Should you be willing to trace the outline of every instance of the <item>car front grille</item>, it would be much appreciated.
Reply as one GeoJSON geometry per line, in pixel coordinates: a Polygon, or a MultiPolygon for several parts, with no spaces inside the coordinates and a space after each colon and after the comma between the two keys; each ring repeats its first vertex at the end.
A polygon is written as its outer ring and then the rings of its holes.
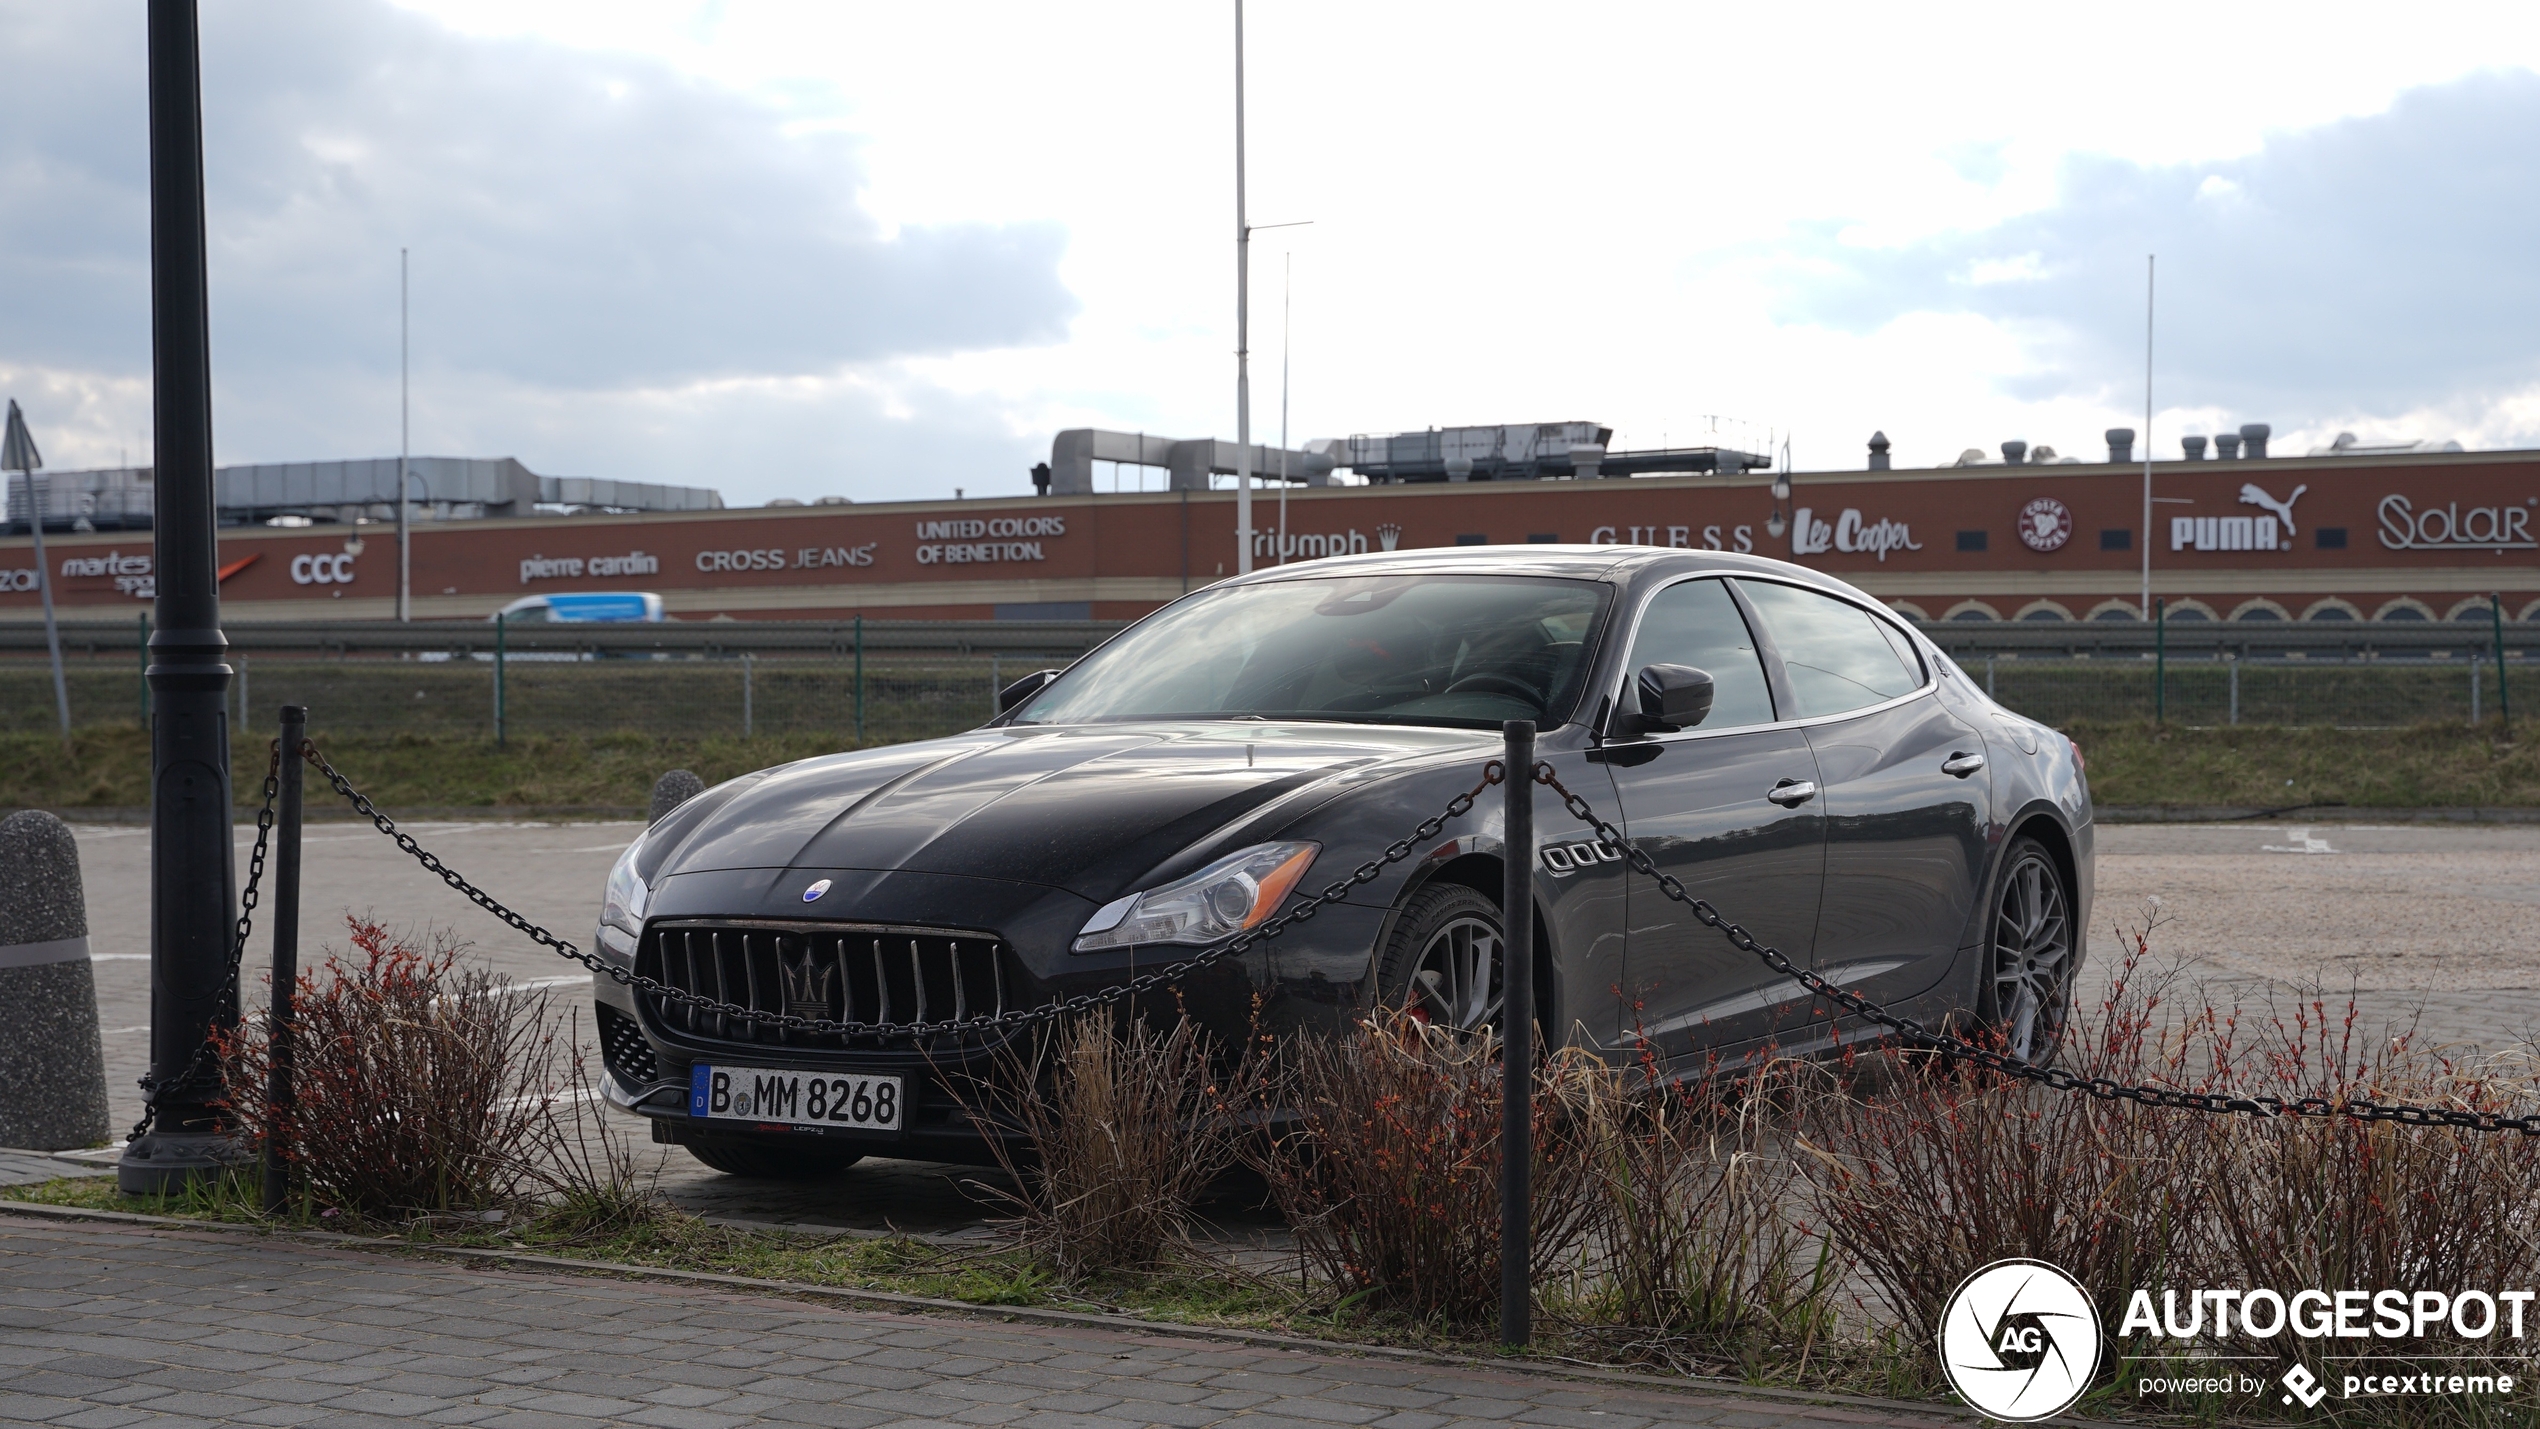
{"type": "Polygon", "coordinates": [[[594,1006],[604,1065],[622,1084],[632,1089],[640,1089],[660,1080],[657,1058],[635,1021],[604,1003],[594,1006]]]}
{"type": "MultiPolygon", "coordinates": [[[[759,1011],[871,1024],[980,1019],[1038,1000],[1004,943],[988,934],[900,927],[675,920],[648,926],[638,955],[638,972],[681,990],[759,1011]]],[[[813,1034],[703,1010],[653,994],[643,998],[658,1027],[702,1040],[762,1045],[840,1049],[878,1044],[876,1035],[813,1034]]]]}

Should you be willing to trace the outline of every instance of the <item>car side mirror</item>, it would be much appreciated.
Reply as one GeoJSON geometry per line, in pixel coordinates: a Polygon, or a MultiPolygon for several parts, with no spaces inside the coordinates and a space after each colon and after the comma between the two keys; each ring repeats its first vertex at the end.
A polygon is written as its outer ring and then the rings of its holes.
{"type": "Polygon", "coordinates": [[[1052,682],[1062,672],[1057,669],[1043,669],[1034,671],[1003,687],[997,695],[997,711],[999,715],[1008,713],[1052,682]]]}
{"type": "Polygon", "coordinates": [[[1710,673],[1694,667],[1654,663],[1641,669],[1634,680],[1637,711],[1626,713],[1626,732],[1634,734],[1674,732],[1701,723],[1709,714],[1715,699],[1715,683],[1710,673]]]}

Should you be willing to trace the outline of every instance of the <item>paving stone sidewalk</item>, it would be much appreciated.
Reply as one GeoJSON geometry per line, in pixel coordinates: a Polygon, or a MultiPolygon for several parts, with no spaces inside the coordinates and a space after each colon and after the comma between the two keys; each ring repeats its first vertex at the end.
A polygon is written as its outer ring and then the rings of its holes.
{"type": "Polygon", "coordinates": [[[1378,1425],[1393,1429],[1515,1424],[1633,1429],[1646,1425],[1950,1425],[1959,1420],[1719,1393],[1679,1393],[1518,1373],[1254,1347],[1165,1334],[879,1313],[689,1287],[509,1271],[223,1234],[0,1216],[0,1420],[90,1429],[207,1424],[379,1426],[433,1423],[544,1429],[623,1424],[699,1429],[755,1424],[836,1426],[1021,1424],[1052,1429],[1121,1429],[1134,1425],[1378,1425]]]}

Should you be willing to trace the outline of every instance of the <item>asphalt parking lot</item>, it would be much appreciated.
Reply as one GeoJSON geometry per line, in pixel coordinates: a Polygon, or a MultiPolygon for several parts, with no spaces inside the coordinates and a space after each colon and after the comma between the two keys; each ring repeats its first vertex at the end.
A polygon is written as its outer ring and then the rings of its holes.
{"type": "MultiPolygon", "coordinates": [[[[2420,1038],[2494,1051],[2530,1045],[2540,1024],[2540,826],[2254,824],[2109,826],[2100,831],[2097,904],[2082,997],[2097,998],[2120,930],[2158,911],[2153,948],[2191,977],[2248,1006],[2327,988],[2340,1009],[2350,989],[2367,1020],[2414,1020],[2420,1038]]],[[[365,825],[322,823],[308,827],[301,942],[304,967],[343,945],[348,911],[410,929],[444,928],[472,943],[471,955],[518,981],[556,979],[559,1004],[588,1001],[584,975],[469,905],[365,825]]],[[[606,870],[640,826],[630,823],[483,823],[414,824],[421,842],[535,920],[578,942],[587,940],[606,870]]],[[[909,1162],[868,1161],[831,1186],[795,1189],[724,1178],[673,1152],[662,1158],[665,1190],[696,1209],[754,1219],[954,1233],[978,1226],[982,1211],[945,1191],[945,1176],[977,1180],[980,1173],[909,1162]]],[[[137,826],[78,825],[117,1125],[139,1114],[135,1082],[147,1062],[147,832],[137,826]]],[[[251,997],[260,995],[269,944],[260,928],[245,969],[251,997]]]]}

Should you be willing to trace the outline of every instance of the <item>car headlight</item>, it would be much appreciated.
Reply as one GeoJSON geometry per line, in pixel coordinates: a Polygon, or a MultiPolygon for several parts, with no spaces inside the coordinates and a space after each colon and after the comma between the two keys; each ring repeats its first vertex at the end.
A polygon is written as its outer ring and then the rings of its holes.
{"type": "Polygon", "coordinates": [[[1098,910],[1083,928],[1072,947],[1079,953],[1143,944],[1207,944],[1257,925],[1272,915],[1302,878],[1320,849],[1311,841],[1256,845],[1221,859],[1174,883],[1120,898],[1098,910]]]}
{"type": "Polygon", "coordinates": [[[640,836],[621,855],[611,870],[605,886],[601,922],[604,927],[614,928],[633,937],[639,937],[650,890],[637,872],[636,863],[644,841],[640,836]]]}

